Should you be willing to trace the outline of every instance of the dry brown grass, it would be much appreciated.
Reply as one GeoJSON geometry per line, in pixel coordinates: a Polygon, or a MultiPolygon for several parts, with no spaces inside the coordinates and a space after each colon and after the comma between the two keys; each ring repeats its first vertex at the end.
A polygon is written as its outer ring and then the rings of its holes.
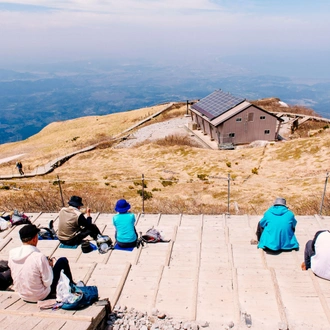
{"type": "MultiPolygon", "coordinates": [[[[27,212],[58,211],[62,204],[58,186],[53,184],[57,175],[63,180],[62,186],[65,203],[73,193],[82,196],[86,205],[90,206],[93,212],[112,212],[117,199],[126,198],[131,202],[133,212],[142,212],[142,200],[137,191],[142,188],[134,184],[144,173],[147,183],[146,192],[152,192],[153,197],[145,202],[145,212],[156,213],[201,213],[210,214],[227,212],[227,177],[229,173],[233,179],[231,182],[230,213],[237,213],[234,204],[238,205],[239,213],[262,214],[278,195],[286,198],[291,209],[298,214],[311,214],[318,213],[324,186],[325,174],[328,169],[330,138],[329,130],[325,130],[322,134],[309,138],[302,138],[286,142],[271,144],[266,147],[218,151],[198,148],[192,146],[180,137],[174,136],[151,143],[128,149],[111,149],[112,138],[121,131],[149,115],[151,109],[144,109],[131,112],[101,117],[82,118],[62,124],[67,130],[55,133],[59,123],[54,123],[35,136],[25,141],[0,146],[0,152],[3,157],[24,153],[21,159],[25,168],[32,170],[37,164],[45,164],[59,154],[66,154],[70,148],[62,148],[71,145],[76,147],[92,142],[102,142],[99,148],[73,157],[52,173],[46,176],[11,180],[2,183],[11,189],[0,189],[0,209],[8,211],[17,208],[27,212]],[[93,135],[86,134],[85,129],[93,127],[93,135]],[[166,180],[173,180],[173,185],[162,185],[166,180]],[[250,172],[257,167],[257,175],[250,172]]],[[[171,116],[182,115],[185,111],[185,105],[167,112],[154,121],[167,120],[171,116]]],[[[17,171],[14,167],[15,161],[0,165],[0,175],[17,171]]],[[[324,214],[330,214],[329,199],[327,197],[324,214]]]]}
{"type": "Polygon", "coordinates": [[[250,101],[253,104],[258,106],[268,111],[273,112],[293,113],[297,113],[310,116],[321,117],[320,115],[316,113],[313,109],[304,106],[296,105],[289,105],[288,107],[284,107],[279,103],[280,99],[278,98],[264,98],[266,99],[250,101]]]}
{"type": "Polygon", "coordinates": [[[134,148],[142,147],[140,146],[151,144],[157,145],[165,147],[174,146],[185,146],[196,147],[196,148],[200,147],[200,144],[195,141],[188,136],[184,135],[177,134],[173,134],[173,135],[166,136],[165,138],[153,140],[146,140],[135,144],[134,148]]]}

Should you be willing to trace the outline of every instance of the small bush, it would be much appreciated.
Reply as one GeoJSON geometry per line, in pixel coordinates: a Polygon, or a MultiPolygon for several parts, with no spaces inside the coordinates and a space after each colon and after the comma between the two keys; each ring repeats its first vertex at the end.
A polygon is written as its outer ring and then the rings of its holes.
{"type": "MultiPolygon", "coordinates": [[[[132,183],[136,186],[142,186],[142,181],[135,181],[132,183]]],[[[143,187],[146,188],[147,188],[147,185],[146,180],[143,184],[143,187]]]]}
{"type": "Polygon", "coordinates": [[[168,180],[164,180],[162,182],[161,180],[161,184],[165,187],[168,186],[170,186],[174,183],[172,181],[168,180]]]}
{"type": "Polygon", "coordinates": [[[185,146],[196,147],[200,147],[198,143],[190,138],[189,136],[177,134],[173,134],[175,135],[169,135],[162,139],[155,140],[154,143],[161,146],[185,146]]]}
{"type": "Polygon", "coordinates": [[[134,187],[130,185],[128,188],[132,190],[133,188],[134,190],[134,187]]]}
{"type": "Polygon", "coordinates": [[[198,178],[203,181],[208,180],[208,175],[206,174],[197,174],[197,178],[198,178]]]}
{"type": "Polygon", "coordinates": [[[53,184],[54,186],[59,185],[60,182],[61,185],[65,183],[65,181],[63,180],[55,180],[57,181],[53,181],[53,184]]]}
{"type": "Polygon", "coordinates": [[[230,168],[231,166],[231,162],[227,161],[226,164],[226,166],[230,168]]]}
{"type": "Polygon", "coordinates": [[[145,190],[143,192],[142,188],[141,190],[138,190],[137,192],[142,198],[143,196],[143,200],[147,200],[152,198],[153,197],[152,192],[149,192],[145,190]]]}
{"type": "Polygon", "coordinates": [[[79,137],[80,136],[77,136],[71,139],[72,142],[76,141],[79,137]]]}
{"type": "Polygon", "coordinates": [[[104,183],[106,184],[104,185],[109,186],[109,183],[107,182],[104,183]]]}
{"type": "Polygon", "coordinates": [[[258,169],[256,167],[252,169],[252,173],[257,175],[258,173],[258,169]]]}
{"type": "Polygon", "coordinates": [[[5,190],[10,190],[10,187],[6,185],[2,185],[4,186],[0,186],[0,189],[5,190]]]}
{"type": "Polygon", "coordinates": [[[159,188],[153,188],[152,191],[161,191],[161,189],[159,188]]]}

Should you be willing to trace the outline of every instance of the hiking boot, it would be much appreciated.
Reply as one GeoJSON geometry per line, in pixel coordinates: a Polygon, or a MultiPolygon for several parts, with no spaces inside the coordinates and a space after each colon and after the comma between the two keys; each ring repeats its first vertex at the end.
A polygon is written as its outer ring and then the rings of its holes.
{"type": "Polygon", "coordinates": [[[302,262],[301,267],[301,268],[304,272],[306,270],[306,266],[304,262],[302,262]]]}

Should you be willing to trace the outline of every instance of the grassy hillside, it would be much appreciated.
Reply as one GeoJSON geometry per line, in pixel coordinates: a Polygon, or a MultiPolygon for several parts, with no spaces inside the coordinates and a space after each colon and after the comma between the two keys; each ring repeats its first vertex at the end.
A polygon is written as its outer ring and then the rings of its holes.
{"type": "MultiPolygon", "coordinates": [[[[61,206],[61,199],[56,178],[60,177],[65,203],[73,193],[80,195],[93,212],[112,212],[116,199],[125,198],[131,202],[133,212],[142,212],[142,200],[140,195],[142,187],[142,173],[145,178],[145,191],[148,198],[144,203],[145,213],[227,213],[228,191],[228,173],[230,177],[230,213],[262,214],[270,205],[277,196],[285,197],[291,209],[298,214],[313,214],[319,212],[326,174],[329,168],[330,144],[329,129],[323,129],[314,137],[298,138],[284,142],[271,143],[264,147],[248,147],[227,151],[209,150],[191,146],[188,139],[186,145],[172,145],[164,141],[148,141],[138,147],[118,149],[113,147],[112,139],[125,129],[153,113],[158,112],[161,106],[98,117],[85,117],[74,120],[53,123],[34,136],[22,142],[0,145],[1,158],[21,154],[25,154],[21,158],[26,170],[30,170],[72,150],[103,141],[103,146],[92,151],[75,156],[47,176],[3,181],[0,191],[0,210],[6,211],[16,208],[27,211],[57,211],[61,206]]],[[[173,117],[183,116],[186,110],[184,105],[180,105],[147,123],[147,125],[173,117]]],[[[15,160],[0,165],[0,175],[15,172],[15,160]]],[[[323,214],[330,214],[328,200],[323,214]]]]}

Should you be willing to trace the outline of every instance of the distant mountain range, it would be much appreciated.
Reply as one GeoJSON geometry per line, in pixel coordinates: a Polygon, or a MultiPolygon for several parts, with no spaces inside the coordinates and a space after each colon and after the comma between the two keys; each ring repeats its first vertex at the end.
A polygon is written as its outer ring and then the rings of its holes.
{"type": "Polygon", "coordinates": [[[97,115],[102,115],[136,109],[170,101],[182,101],[202,98],[217,89],[221,89],[232,94],[251,100],[269,97],[277,97],[286,103],[304,105],[311,108],[324,117],[330,118],[330,82],[306,83],[298,83],[286,77],[268,76],[257,76],[226,66],[222,63],[214,64],[202,64],[198,66],[172,66],[152,65],[144,63],[131,64],[107,63],[107,65],[97,65],[86,62],[68,63],[66,67],[58,67],[46,68],[41,72],[33,69],[24,71],[0,70],[0,143],[12,142],[25,139],[34,134],[50,123],[56,121],[62,121],[84,116],[97,115]]]}

